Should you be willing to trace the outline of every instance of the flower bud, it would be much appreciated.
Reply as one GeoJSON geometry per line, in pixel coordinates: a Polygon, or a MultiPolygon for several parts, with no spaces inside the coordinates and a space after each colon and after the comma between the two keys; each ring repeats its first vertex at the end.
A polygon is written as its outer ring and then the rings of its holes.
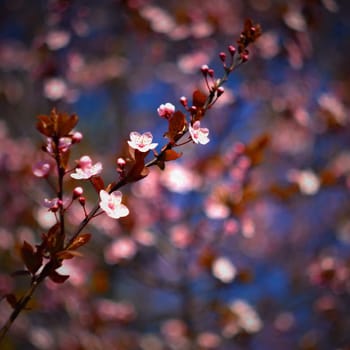
{"type": "Polygon", "coordinates": [[[201,67],[201,71],[205,77],[208,73],[209,69],[208,65],[202,65],[201,67]]]}
{"type": "Polygon", "coordinates": [[[230,45],[228,46],[228,50],[233,57],[234,53],[235,55],[236,49],[234,46],[230,45]]]}
{"type": "Polygon", "coordinates": [[[82,133],[78,132],[74,132],[72,136],[72,143],[78,143],[82,140],[83,136],[82,133]]]}
{"type": "Polygon", "coordinates": [[[184,96],[183,95],[180,99],[180,103],[186,108],[187,108],[188,104],[187,98],[184,96]]]}
{"type": "Polygon", "coordinates": [[[219,97],[224,93],[224,89],[221,85],[217,90],[217,97],[219,97]]]}
{"type": "Polygon", "coordinates": [[[222,52],[220,52],[219,56],[222,62],[225,62],[226,58],[226,53],[222,52]]]}
{"type": "Polygon", "coordinates": [[[83,194],[83,188],[79,186],[77,187],[75,187],[73,191],[73,199],[75,199],[79,197],[83,194]]]}
{"type": "Polygon", "coordinates": [[[83,196],[80,196],[78,200],[81,205],[84,206],[85,206],[86,200],[87,199],[83,196]]]}
{"type": "Polygon", "coordinates": [[[124,167],[126,164],[126,162],[124,158],[121,157],[117,159],[117,165],[120,167],[124,167]]]}

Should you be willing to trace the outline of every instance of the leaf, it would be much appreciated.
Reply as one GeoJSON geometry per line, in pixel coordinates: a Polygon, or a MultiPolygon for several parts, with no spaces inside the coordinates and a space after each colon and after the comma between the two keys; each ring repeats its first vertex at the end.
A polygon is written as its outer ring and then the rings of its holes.
{"type": "Polygon", "coordinates": [[[70,116],[64,113],[60,113],[58,114],[58,118],[57,133],[59,137],[62,137],[68,135],[76,125],[78,122],[78,116],[74,114],[70,116]]]}
{"type": "Polygon", "coordinates": [[[141,152],[137,150],[130,150],[130,155],[132,156],[135,161],[133,165],[127,174],[126,177],[127,182],[134,182],[139,180],[145,177],[149,174],[149,170],[145,165],[145,158],[148,153],[149,152],[141,152]]]}
{"type": "Polygon", "coordinates": [[[56,257],[61,260],[70,259],[71,259],[78,256],[79,257],[83,256],[82,255],[82,254],[76,251],[72,250],[64,250],[57,253],[56,252],[56,257]]]}
{"type": "Polygon", "coordinates": [[[173,115],[169,120],[169,124],[167,133],[164,135],[167,137],[172,141],[174,142],[177,140],[177,136],[182,134],[185,129],[186,123],[185,115],[180,111],[176,111],[173,115]]]}
{"type": "Polygon", "coordinates": [[[43,258],[41,254],[35,253],[33,248],[28,242],[24,241],[20,251],[22,259],[29,272],[34,275],[37,270],[41,267],[43,258]]]}
{"type": "Polygon", "coordinates": [[[13,294],[6,294],[5,297],[6,300],[10,305],[14,310],[16,307],[18,302],[16,296],[13,294]]]}
{"type": "Polygon", "coordinates": [[[97,176],[92,176],[90,179],[90,181],[95,189],[97,193],[98,193],[105,188],[104,182],[102,178],[103,177],[97,176]]]}
{"type": "Polygon", "coordinates": [[[69,160],[70,156],[70,151],[69,149],[64,152],[61,152],[60,160],[60,164],[61,168],[65,169],[66,171],[69,160]]]}
{"type": "Polygon", "coordinates": [[[171,149],[164,151],[164,160],[166,161],[170,161],[175,160],[181,157],[183,153],[178,153],[172,149],[171,149]]]}
{"type": "Polygon", "coordinates": [[[48,232],[45,236],[44,240],[46,241],[47,249],[49,252],[53,253],[61,249],[60,245],[62,245],[62,239],[59,239],[61,235],[60,232],[60,225],[61,224],[57,223],[51,227],[48,232]]]}
{"type": "Polygon", "coordinates": [[[73,242],[67,247],[67,250],[75,250],[80,247],[86,244],[91,238],[91,234],[87,233],[83,234],[81,234],[75,238],[73,242]]]}
{"type": "Polygon", "coordinates": [[[207,97],[204,93],[199,90],[195,90],[193,93],[193,106],[197,107],[198,108],[202,108],[204,105],[207,99],[207,97]]]}
{"type": "Polygon", "coordinates": [[[37,117],[38,119],[38,121],[36,125],[37,130],[44,135],[48,137],[52,137],[54,134],[54,125],[50,117],[45,115],[41,115],[37,117]]]}
{"type": "Polygon", "coordinates": [[[57,271],[52,271],[49,275],[48,277],[54,282],[60,284],[65,282],[69,277],[69,275],[62,275],[56,272],[57,271]]]}
{"type": "Polygon", "coordinates": [[[48,137],[56,137],[60,138],[68,135],[77,124],[79,119],[77,115],[69,115],[65,113],[60,113],[56,111],[57,110],[53,108],[49,116],[43,115],[38,116],[38,121],[36,127],[39,132],[48,137]]]}

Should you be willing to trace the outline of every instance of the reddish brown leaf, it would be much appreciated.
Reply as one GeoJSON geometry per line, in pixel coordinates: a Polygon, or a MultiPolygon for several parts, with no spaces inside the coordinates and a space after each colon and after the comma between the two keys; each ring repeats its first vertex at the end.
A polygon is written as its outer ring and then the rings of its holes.
{"type": "Polygon", "coordinates": [[[75,250],[80,247],[86,244],[91,238],[91,234],[87,233],[83,234],[81,234],[75,238],[73,242],[67,247],[67,250],[75,250]]]}
{"type": "Polygon", "coordinates": [[[207,97],[204,93],[199,90],[195,90],[193,93],[193,106],[197,107],[198,108],[202,108],[204,105],[206,101],[207,97]]]}
{"type": "Polygon", "coordinates": [[[22,246],[21,249],[21,256],[24,263],[30,273],[35,274],[36,271],[41,267],[42,263],[42,258],[41,254],[36,253],[33,248],[28,242],[24,241],[22,246]]]}
{"type": "Polygon", "coordinates": [[[139,180],[147,176],[149,172],[149,170],[145,165],[145,158],[148,153],[149,152],[141,152],[137,150],[130,150],[130,155],[133,156],[134,162],[131,168],[128,172],[126,176],[127,183],[128,182],[134,182],[139,180]]]}
{"type": "Polygon", "coordinates": [[[170,150],[166,150],[164,154],[164,160],[166,161],[170,161],[175,160],[181,157],[183,153],[178,153],[172,149],[168,149],[170,150]]]}
{"type": "Polygon", "coordinates": [[[70,151],[69,149],[64,152],[62,154],[61,152],[60,165],[63,169],[67,169],[68,164],[70,156],[70,151]]]}
{"type": "Polygon", "coordinates": [[[9,294],[5,295],[6,300],[13,309],[16,307],[18,302],[16,296],[13,294],[9,294]]]}
{"type": "Polygon", "coordinates": [[[82,255],[82,254],[76,251],[70,250],[64,250],[57,253],[56,252],[56,257],[61,260],[70,259],[74,258],[72,257],[77,257],[77,256],[81,257],[82,255]]]}
{"type": "Polygon", "coordinates": [[[252,270],[245,268],[247,269],[242,269],[238,271],[237,278],[240,282],[245,283],[251,283],[254,279],[254,274],[252,270]]]}
{"type": "Polygon", "coordinates": [[[61,137],[68,135],[76,125],[78,122],[78,116],[76,115],[70,115],[70,116],[64,113],[59,113],[58,116],[58,123],[57,128],[58,126],[57,132],[60,138],[61,137]]]}
{"type": "Polygon", "coordinates": [[[38,116],[38,121],[36,125],[37,130],[44,135],[48,137],[52,137],[54,133],[54,126],[50,117],[45,115],[42,115],[38,116]]]}
{"type": "Polygon", "coordinates": [[[46,235],[45,239],[47,248],[47,250],[51,252],[55,252],[60,249],[61,249],[60,245],[62,244],[62,239],[60,239],[60,225],[61,224],[57,223],[51,227],[46,235]]]}
{"type": "Polygon", "coordinates": [[[172,117],[169,121],[168,132],[164,135],[166,136],[172,141],[176,141],[176,137],[180,134],[181,135],[184,130],[186,125],[186,121],[185,116],[181,111],[176,111],[172,117]]]}
{"type": "Polygon", "coordinates": [[[211,248],[207,247],[202,250],[198,258],[198,264],[202,267],[206,269],[211,269],[213,263],[216,258],[217,255],[211,248]]]}
{"type": "Polygon", "coordinates": [[[256,165],[262,162],[264,152],[267,146],[269,145],[270,141],[270,136],[267,134],[263,134],[255,139],[246,147],[245,154],[250,158],[251,162],[252,165],[256,165]]]}
{"type": "Polygon", "coordinates": [[[98,193],[105,188],[104,182],[102,178],[99,176],[94,176],[90,178],[90,182],[92,183],[94,187],[97,192],[98,193]]]}
{"type": "Polygon", "coordinates": [[[57,283],[64,283],[69,277],[69,275],[62,275],[56,272],[57,271],[52,271],[49,275],[48,277],[54,282],[57,283]]]}

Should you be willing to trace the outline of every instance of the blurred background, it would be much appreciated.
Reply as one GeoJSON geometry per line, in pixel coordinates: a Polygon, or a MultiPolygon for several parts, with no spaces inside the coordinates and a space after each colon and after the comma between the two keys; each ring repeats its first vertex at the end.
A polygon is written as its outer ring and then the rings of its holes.
{"type": "MultiPolygon", "coordinates": [[[[10,277],[12,272],[23,268],[17,249],[24,239],[34,244],[40,242],[40,235],[52,225],[53,216],[42,204],[44,199],[55,196],[46,182],[33,176],[31,167],[46,156],[40,150],[43,140],[35,128],[36,116],[49,113],[52,108],[79,116],[78,129],[85,137],[73,150],[72,161],[85,154],[104,164],[103,177],[107,183],[116,180],[116,162],[131,131],[151,131],[156,142],[163,146],[167,124],[156,112],[160,104],[170,102],[183,111],[179,98],[184,95],[191,101],[193,89],[205,89],[200,69],[202,64],[210,64],[218,78],[222,76],[222,65],[218,54],[236,43],[246,18],[261,24],[264,33],[250,49],[250,60],[230,76],[223,95],[202,121],[202,125],[210,130],[210,143],[206,145],[185,145],[180,160],[167,163],[164,171],[154,168],[145,179],[123,189],[124,199],[131,212],[129,217],[117,221],[101,215],[87,228],[94,236],[83,250],[84,256],[67,261],[61,271],[71,276],[63,286],[48,281],[37,293],[29,310],[18,317],[2,349],[87,349],[135,350],[182,349],[259,349],[350,350],[350,197],[350,136],[349,132],[350,72],[348,60],[350,24],[349,2],[337,0],[192,0],[163,1],[141,0],[34,0],[0,0],[0,293],[24,293],[29,283],[26,277],[10,277]]],[[[70,179],[66,181],[67,194],[76,185],[83,185],[90,207],[99,199],[90,185],[70,179]]],[[[68,223],[73,229],[84,217],[80,206],[71,206],[68,223]]],[[[5,301],[0,302],[0,320],[3,324],[11,309],[5,301]]]]}

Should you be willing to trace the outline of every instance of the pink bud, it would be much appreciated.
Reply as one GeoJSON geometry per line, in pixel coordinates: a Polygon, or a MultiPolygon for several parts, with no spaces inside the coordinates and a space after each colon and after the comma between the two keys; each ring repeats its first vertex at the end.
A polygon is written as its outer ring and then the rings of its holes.
{"type": "Polygon", "coordinates": [[[226,54],[224,52],[220,52],[219,56],[222,62],[225,62],[226,58],[226,54]]]}
{"type": "Polygon", "coordinates": [[[88,167],[91,167],[92,165],[92,161],[90,157],[86,155],[80,158],[78,163],[80,168],[84,169],[88,167]]]}
{"type": "Polygon", "coordinates": [[[222,95],[224,93],[224,89],[222,86],[218,88],[217,91],[217,95],[218,97],[222,95]]]}
{"type": "Polygon", "coordinates": [[[80,196],[78,200],[81,205],[84,206],[86,202],[86,198],[84,196],[80,196]]]}
{"type": "Polygon", "coordinates": [[[228,50],[232,56],[233,55],[234,55],[236,51],[235,47],[231,45],[228,46],[228,50]]]}
{"type": "Polygon", "coordinates": [[[75,187],[73,191],[73,198],[75,199],[79,197],[83,194],[83,188],[79,186],[80,187],[75,187]]]}
{"type": "Polygon", "coordinates": [[[196,106],[192,106],[190,109],[191,114],[192,114],[196,113],[197,109],[197,107],[196,106]]]}
{"type": "Polygon", "coordinates": [[[125,159],[120,157],[120,158],[117,159],[117,164],[119,167],[123,167],[127,164],[126,163],[125,159]]]}
{"type": "Polygon", "coordinates": [[[208,65],[202,65],[201,68],[201,72],[205,75],[207,75],[209,69],[208,65]]]}
{"type": "Polygon", "coordinates": [[[188,102],[186,97],[184,96],[183,95],[180,99],[180,103],[185,107],[189,106],[188,105],[188,102]]]}
{"type": "Polygon", "coordinates": [[[78,143],[82,140],[83,136],[82,133],[78,132],[74,132],[72,136],[72,143],[78,143]]]}
{"type": "Polygon", "coordinates": [[[212,77],[214,76],[214,70],[213,69],[209,69],[208,72],[209,76],[212,77]]]}
{"type": "Polygon", "coordinates": [[[39,178],[45,177],[49,174],[50,170],[51,167],[49,163],[45,162],[39,162],[35,164],[32,169],[33,173],[36,177],[41,177],[39,178]]]}
{"type": "Polygon", "coordinates": [[[246,51],[241,54],[241,58],[243,62],[243,63],[247,61],[248,61],[249,57],[249,53],[250,52],[246,51]]]}

